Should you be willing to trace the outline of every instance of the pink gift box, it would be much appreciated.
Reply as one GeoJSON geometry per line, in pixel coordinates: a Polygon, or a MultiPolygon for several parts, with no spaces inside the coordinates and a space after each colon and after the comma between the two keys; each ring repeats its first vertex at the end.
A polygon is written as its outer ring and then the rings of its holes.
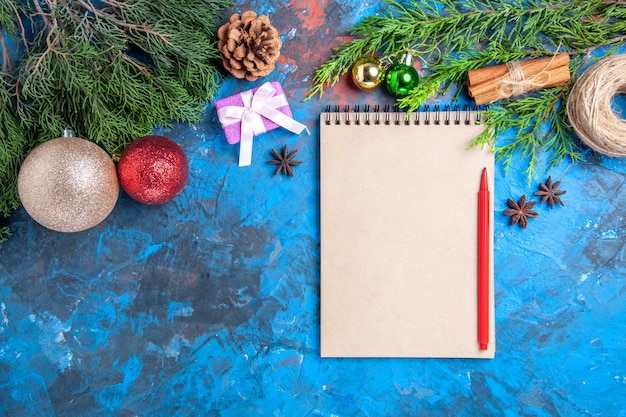
{"type": "MultiPolygon", "coordinates": [[[[229,144],[234,144],[239,142],[241,137],[241,122],[230,124],[225,126],[224,123],[221,123],[229,144]]],[[[215,107],[218,109],[228,106],[234,106],[243,107],[243,102],[239,93],[231,96],[221,99],[215,101],[215,107]]],[[[278,124],[262,116],[263,123],[267,132],[268,131],[281,127],[278,124]]],[[[281,84],[278,82],[270,82],[275,91],[273,97],[284,93],[281,84]]],[[[275,109],[291,118],[293,117],[291,110],[288,104],[275,109]]],[[[253,93],[257,91],[260,87],[256,87],[250,90],[253,93]]]]}

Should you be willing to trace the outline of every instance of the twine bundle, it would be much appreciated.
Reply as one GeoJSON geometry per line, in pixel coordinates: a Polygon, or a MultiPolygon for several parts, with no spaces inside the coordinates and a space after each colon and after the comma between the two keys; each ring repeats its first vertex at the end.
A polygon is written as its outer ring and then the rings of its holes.
{"type": "Polygon", "coordinates": [[[523,93],[541,88],[546,88],[564,85],[570,82],[570,72],[569,68],[570,58],[568,53],[556,53],[551,57],[539,58],[520,61],[514,61],[503,64],[489,66],[468,71],[467,76],[469,94],[474,98],[476,105],[486,104],[501,99],[519,95],[523,93]]]}
{"type": "Polygon", "coordinates": [[[549,84],[552,78],[552,74],[547,69],[552,61],[550,61],[542,71],[530,77],[526,77],[526,75],[520,61],[512,61],[505,64],[507,68],[510,79],[503,79],[498,87],[498,91],[503,98],[507,98],[520,95],[530,90],[543,87],[549,84]]]}
{"type": "Polygon", "coordinates": [[[626,121],[612,109],[612,103],[613,97],[618,94],[626,94],[626,55],[614,55],[601,60],[587,69],[576,82],[567,100],[567,113],[574,130],[580,139],[592,149],[602,154],[617,157],[626,156],[626,121]]]}

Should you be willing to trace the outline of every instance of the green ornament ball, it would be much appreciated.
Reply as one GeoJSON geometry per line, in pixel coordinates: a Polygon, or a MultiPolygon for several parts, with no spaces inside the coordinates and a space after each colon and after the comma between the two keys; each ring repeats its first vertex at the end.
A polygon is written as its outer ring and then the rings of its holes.
{"type": "Polygon", "coordinates": [[[399,63],[391,66],[387,71],[385,80],[387,89],[391,94],[399,98],[403,97],[409,94],[410,91],[418,85],[419,79],[418,73],[414,67],[403,63],[399,63]]]}

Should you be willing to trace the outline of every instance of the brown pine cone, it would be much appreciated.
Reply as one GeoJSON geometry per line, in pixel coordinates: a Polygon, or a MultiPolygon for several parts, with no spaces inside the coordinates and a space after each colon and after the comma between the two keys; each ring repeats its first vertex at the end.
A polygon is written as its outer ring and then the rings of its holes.
{"type": "Polygon", "coordinates": [[[244,11],[241,15],[237,12],[231,16],[228,22],[221,26],[217,31],[218,41],[218,46],[224,67],[236,78],[252,81],[267,75],[274,70],[275,64],[279,57],[282,42],[277,31],[271,24],[268,17],[264,15],[257,16],[255,11],[244,11]]]}

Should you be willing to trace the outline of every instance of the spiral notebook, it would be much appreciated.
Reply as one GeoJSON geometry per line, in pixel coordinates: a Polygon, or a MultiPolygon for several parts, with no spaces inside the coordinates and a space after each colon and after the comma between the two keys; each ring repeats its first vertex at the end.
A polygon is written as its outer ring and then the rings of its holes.
{"type": "Polygon", "coordinates": [[[479,123],[480,112],[448,107],[440,110],[406,113],[385,111],[338,111],[322,113],[320,119],[321,322],[321,357],[383,357],[494,358],[495,347],[493,276],[493,219],[490,223],[490,342],[488,350],[480,350],[477,336],[477,198],[482,170],[487,167],[491,193],[490,213],[493,214],[494,154],[490,151],[469,145],[486,127],[479,123]]]}

